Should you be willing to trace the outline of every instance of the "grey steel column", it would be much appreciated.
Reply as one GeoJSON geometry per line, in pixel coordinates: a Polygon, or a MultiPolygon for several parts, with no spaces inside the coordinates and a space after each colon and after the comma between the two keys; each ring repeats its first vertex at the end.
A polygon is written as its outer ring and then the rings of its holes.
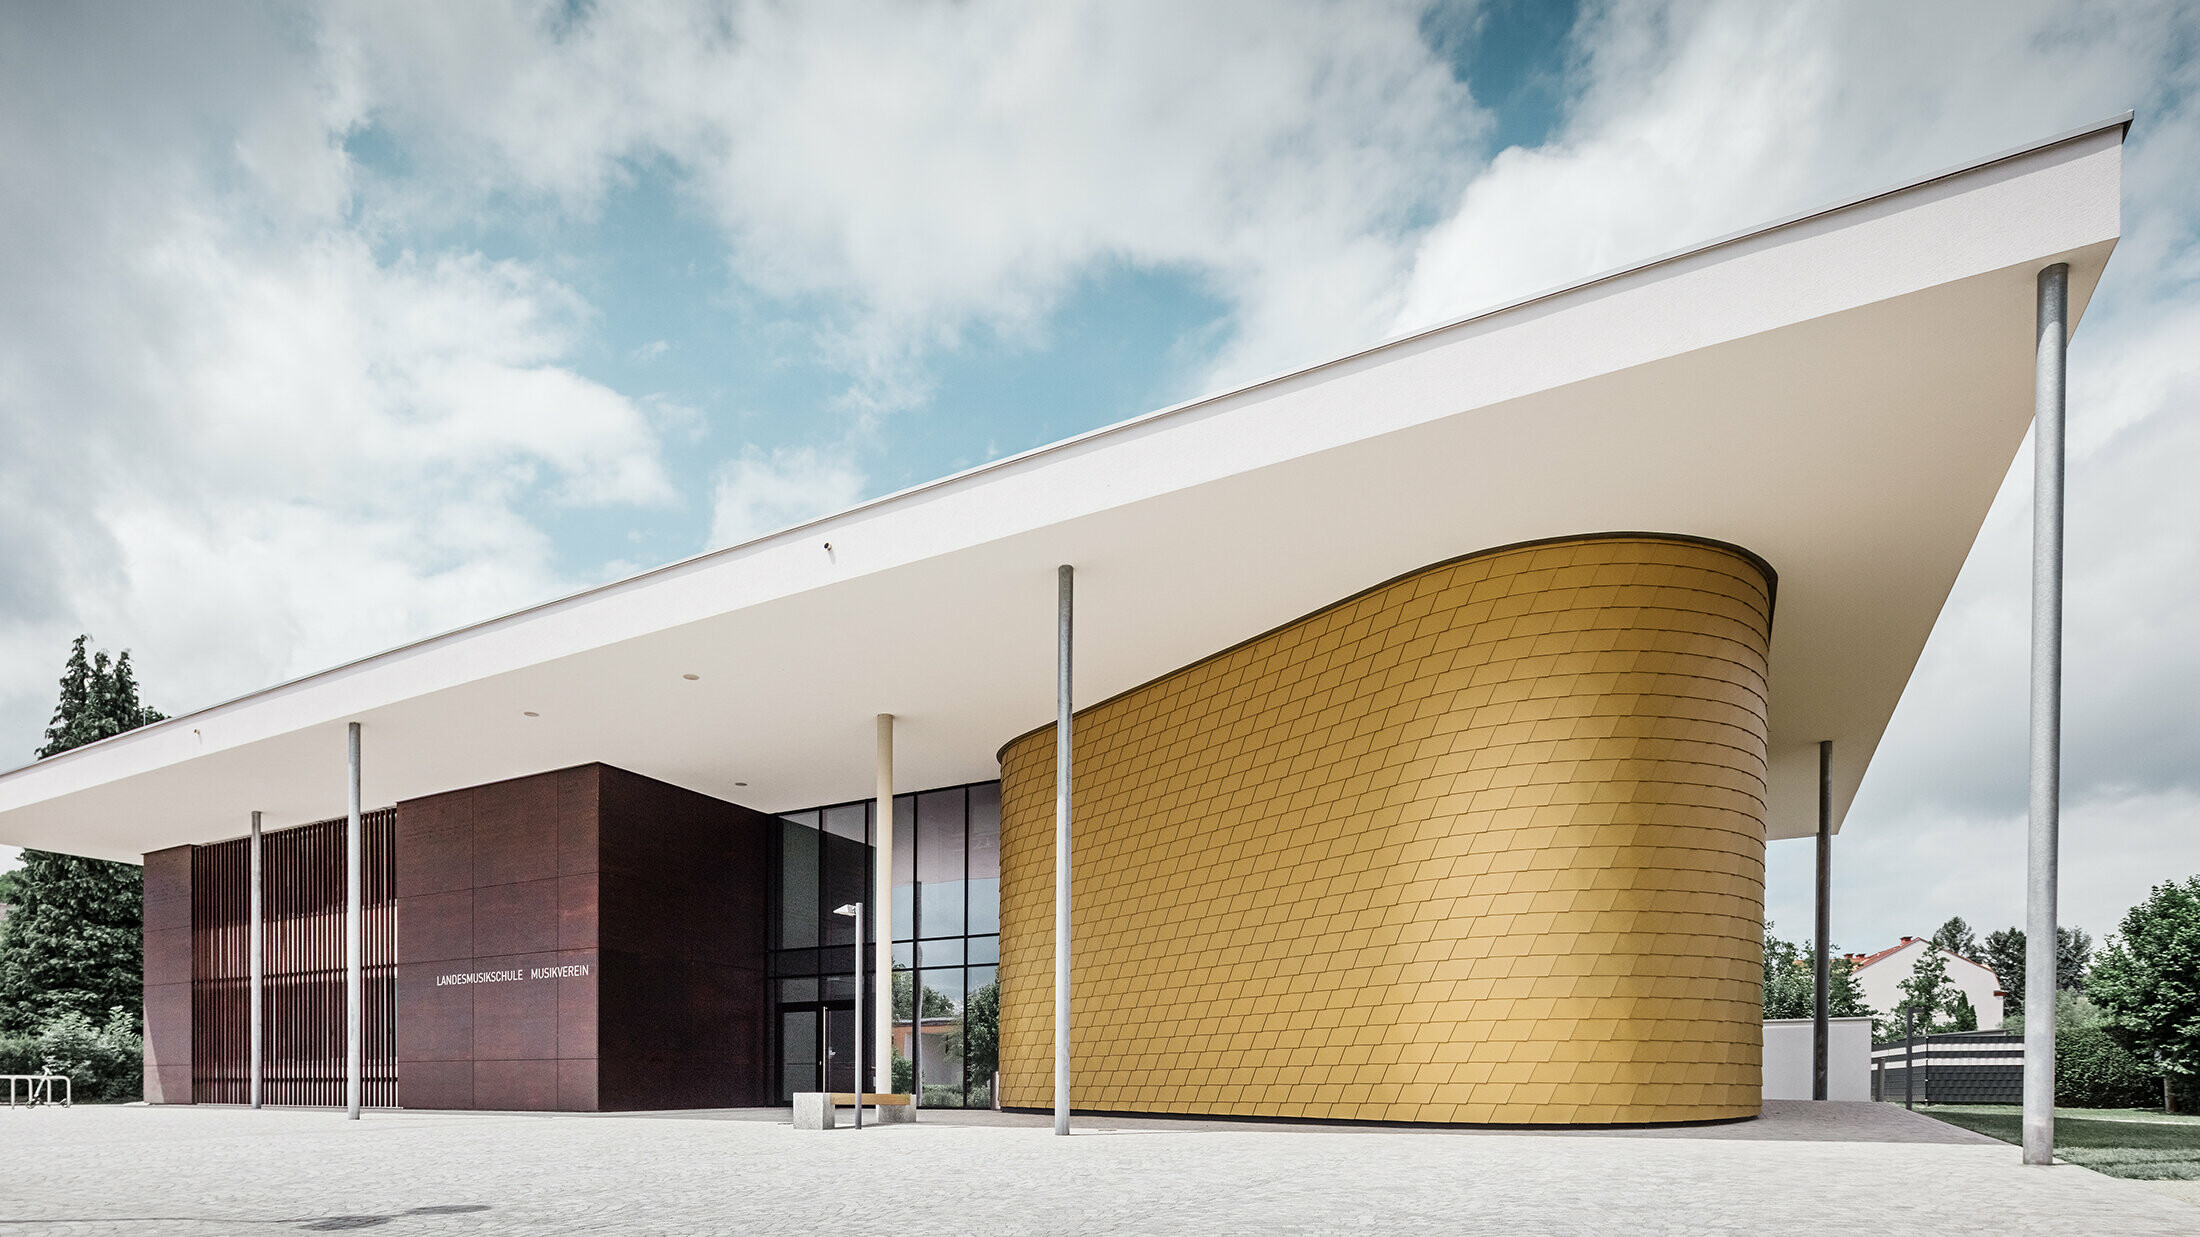
{"type": "Polygon", "coordinates": [[[1828,1068],[1830,1017],[1830,877],[1832,788],[1831,763],[1832,741],[1823,739],[1819,745],[1819,792],[1816,846],[1815,973],[1812,1098],[1817,1101],[1828,1100],[1828,1068]]]}
{"type": "MultiPolygon", "coordinates": [[[[873,930],[882,934],[875,953],[876,1026],[874,1040],[874,1092],[892,1092],[893,977],[890,932],[893,924],[894,852],[894,714],[880,713],[876,718],[874,867],[876,875],[871,904],[875,909],[873,930]]],[[[912,1052],[921,1057],[921,1020],[913,1013],[912,1052]]],[[[858,953],[863,941],[859,933],[858,953]]]]}
{"type": "Polygon", "coordinates": [[[1066,1136],[1070,1127],[1070,1092],[1071,872],[1072,668],[1073,568],[1065,563],[1058,568],[1058,650],[1056,776],[1055,902],[1056,920],[1054,1118],[1054,1133],[1066,1136]]]}
{"type": "Polygon", "coordinates": [[[2057,967],[2057,916],[2066,373],[2068,286],[2068,264],[2056,263],[2038,273],[2034,443],[2035,479],[2033,566],[2025,1050],[2023,1075],[2022,1140],[2024,1164],[2045,1165],[2053,1162],[2057,967]]]}
{"type": "Polygon", "coordinates": [[[348,725],[348,825],[346,837],[347,882],[346,925],[346,1090],[348,1119],[358,1120],[361,1112],[363,1081],[363,873],[364,854],[361,812],[361,724],[353,722],[348,725]]]}
{"type": "Polygon", "coordinates": [[[855,962],[852,969],[854,982],[854,1002],[852,1035],[854,1058],[854,1125],[860,1131],[864,1123],[864,1051],[865,1025],[863,1013],[863,904],[859,902],[854,907],[855,962]]]}
{"type": "Polygon", "coordinates": [[[262,813],[254,810],[250,815],[249,866],[249,994],[250,1028],[249,1103],[255,1109],[262,1107],[263,1084],[264,959],[262,813]]]}

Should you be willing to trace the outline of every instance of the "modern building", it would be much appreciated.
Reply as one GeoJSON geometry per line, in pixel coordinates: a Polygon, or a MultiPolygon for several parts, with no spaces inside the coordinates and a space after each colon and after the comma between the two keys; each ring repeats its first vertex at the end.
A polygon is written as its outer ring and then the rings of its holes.
{"type": "Polygon", "coordinates": [[[1943,957],[1949,981],[1961,992],[1978,1015],[1977,1031],[1996,1031],[2003,1025],[2005,992],[1993,969],[1934,944],[1924,938],[1904,936],[1897,945],[1869,954],[1851,956],[1852,970],[1871,1008],[1882,1011],[1894,1009],[1903,1000],[1899,985],[1908,980],[1928,950],[1937,950],[1943,957]]]}
{"type": "Polygon", "coordinates": [[[2117,240],[2123,119],[1737,235],[984,466],[762,538],[284,684],[0,775],[0,841],[146,863],[148,1098],[164,1103],[244,1100],[258,1056],[266,1099],[443,1107],[602,1109],[764,1103],[864,1074],[935,1103],[983,1103],[1077,1110],[1454,1123],[1580,1124],[1730,1120],[1757,1115],[1762,1091],[1760,960],[1765,845],[1837,828],[2033,414],[2037,306],[2063,274],[2075,324],[2117,240]],[[884,1061],[919,1026],[912,1079],[884,1061]]]}

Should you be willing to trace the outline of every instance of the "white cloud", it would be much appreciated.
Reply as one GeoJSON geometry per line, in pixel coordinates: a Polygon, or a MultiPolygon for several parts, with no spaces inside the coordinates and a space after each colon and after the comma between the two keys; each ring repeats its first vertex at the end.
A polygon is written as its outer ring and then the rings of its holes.
{"type": "Polygon", "coordinates": [[[842,455],[809,447],[778,449],[767,453],[752,449],[720,466],[715,478],[710,546],[715,548],[738,544],[810,519],[850,507],[863,496],[867,479],[842,455]]]}
{"type": "Polygon", "coordinates": [[[588,307],[539,269],[465,253],[377,255],[374,238],[348,223],[352,168],[340,142],[362,106],[344,68],[241,10],[185,17],[146,12],[128,22],[67,24],[59,12],[11,15],[36,57],[13,57],[0,85],[0,162],[26,191],[0,195],[0,231],[23,242],[0,248],[0,426],[11,449],[0,456],[0,737],[0,766],[26,760],[51,706],[53,681],[75,632],[134,649],[154,704],[174,712],[555,594],[570,582],[530,510],[677,502],[648,416],[628,398],[577,375],[565,361],[588,329],[588,307]]]}
{"type": "Polygon", "coordinates": [[[1251,327],[1216,372],[1274,368],[1381,332],[1417,212],[1441,200],[1466,174],[1463,143],[1482,123],[1465,92],[1420,40],[1413,5],[1079,3],[981,4],[736,5],[720,9],[645,3],[603,6],[576,18],[525,5],[354,6],[330,21],[375,84],[377,119],[459,166],[496,165],[511,179],[583,212],[626,174],[624,159],[668,156],[684,173],[696,205],[724,229],[737,279],[773,295],[833,302],[839,324],[822,337],[852,372],[851,407],[869,414],[925,399],[922,359],[975,323],[1028,328],[1079,275],[1103,263],[1191,269],[1243,310],[1251,327]]]}
{"type": "Polygon", "coordinates": [[[1423,243],[1397,329],[1427,325],[1840,198],[1939,170],[2150,102],[2179,67],[2174,11],[2158,4],[2098,5],[2080,20],[2068,6],[2040,0],[1911,6],[1808,2],[1772,5],[1727,0],[1717,3],[1625,3],[1591,7],[1581,21],[1572,99],[1561,128],[1540,148],[1506,150],[1467,185],[1452,213],[1423,243]]]}
{"type": "MultiPolygon", "coordinates": [[[[2191,56],[2200,28],[2191,12],[2146,3],[2073,7],[2027,3],[1890,7],[1820,3],[1611,4],[1588,11],[1577,31],[1575,88],[1562,125],[1545,146],[1505,151],[1474,177],[1421,246],[1396,329],[1425,325],[1825,202],[1946,167],[2136,107],[2140,110],[2128,154],[2126,238],[2073,349],[2065,766],[2065,918],[2099,933],[2153,881],[2200,871],[2200,727],[2187,703],[2200,696],[2200,661],[2186,620],[2200,605],[2200,361],[2200,310],[2191,293],[2200,268],[2200,153],[2191,56]]],[[[1836,846],[1836,937],[1871,948],[1955,914],[1995,926],[2021,917],[2029,587],[2030,455],[2022,457],[2003,488],[1836,846]]],[[[1772,915],[1792,934],[1809,924],[1809,845],[1777,843],[1771,862],[1772,915]]]]}

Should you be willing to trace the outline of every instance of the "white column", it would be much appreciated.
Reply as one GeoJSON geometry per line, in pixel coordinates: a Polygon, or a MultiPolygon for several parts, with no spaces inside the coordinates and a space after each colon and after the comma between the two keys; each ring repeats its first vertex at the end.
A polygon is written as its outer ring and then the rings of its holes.
{"type": "Polygon", "coordinates": [[[249,1018],[249,1103],[252,1108],[261,1108],[263,1099],[264,954],[263,865],[262,812],[253,810],[250,815],[248,876],[249,886],[249,1018]]]}
{"type": "Polygon", "coordinates": [[[1071,1087],[1070,1011],[1071,957],[1071,863],[1072,668],[1073,567],[1065,564],[1058,568],[1058,647],[1056,777],[1055,903],[1056,915],[1054,1132],[1065,1136],[1070,1130],[1071,1087]]]}
{"type": "Polygon", "coordinates": [[[2034,512],[2025,1043],[2022,1097],[2022,1156],[2024,1164],[2047,1165],[2053,1162],[2056,1026],[2060,707],[2063,560],[2064,444],[2068,279],[2068,264],[2058,263],[2041,270],[2037,282],[2037,341],[2035,387],[2035,508],[2034,512]]]}
{"type": "Polygon", "coordinates": [[[348,725],[348,825],[346,837],[347,879],[346,928],[346,1032],[347,1054],[346,1077],[347,1117],[356,1121],[361,1115],[363,1084],[363,874],[364,855],[361,804],[361,760],[360,723],[353,722],[348,725]]]}
{"type": "Polygon", "coordinates": [[[875,958],[875,1014],[874,1091],[885,1094],[892,1090],[892,1038],[894,1026],[891,935],[893,930],[894,852],[894,786],[893,763],[894,715],[881,712],[876,718],[875,854],[872,929],[879,937],[875,958]]]}

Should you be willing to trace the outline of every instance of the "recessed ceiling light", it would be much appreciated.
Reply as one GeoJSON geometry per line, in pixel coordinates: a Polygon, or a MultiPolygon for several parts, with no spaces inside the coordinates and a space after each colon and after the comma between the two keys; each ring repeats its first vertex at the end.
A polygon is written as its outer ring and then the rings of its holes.
{"type": "Polygon", "coordinates": [[[700,675],[693,673],[684,673],[681,678],[690,681],[694,681],[699,680],[700,675]]]}
{"type": "Polygon", "coordinates": [[[531,718],[535,718],[540,716],[538,712],[534,711],[523,711],[523,716],[531,718]]]}

